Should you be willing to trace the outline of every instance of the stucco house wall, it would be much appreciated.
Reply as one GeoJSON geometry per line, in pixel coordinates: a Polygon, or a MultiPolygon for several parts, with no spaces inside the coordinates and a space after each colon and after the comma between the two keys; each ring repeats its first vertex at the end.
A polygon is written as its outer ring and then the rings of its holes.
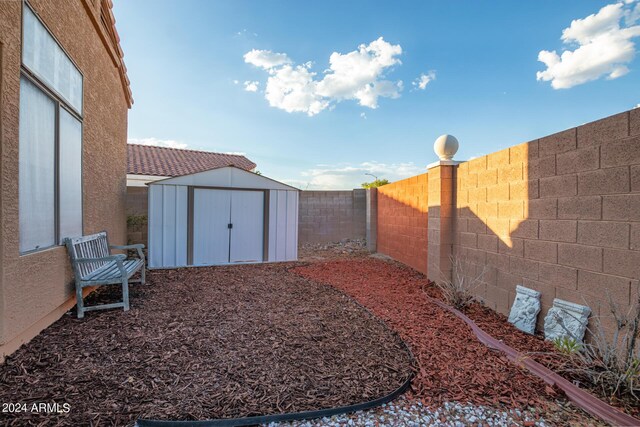
{"type": "MultiPolygon", "coordinates": [[[[121,58],[121,53],[111,28],[104,24],[100,14],[110,13],[110,4],[105,0],[30,0],[29,4],[83,74],[83,134],[82,162],[84,235],[106,229],[112,243],[126,243],[125,207],[127,155],[126,150],[128,109],[132,102],[121,58]]],[[[0,1],[0,138],[1,142],[0,165],[0,259],[0,360],[36,335],[75,304],[72,288],[72,275],[66,249],[60,246],[24,255],[19,253],[19,201],[18,178],[19,154],[19,111],[21,64],[21,29],[23,2],[19,0],[0,1]]]]}

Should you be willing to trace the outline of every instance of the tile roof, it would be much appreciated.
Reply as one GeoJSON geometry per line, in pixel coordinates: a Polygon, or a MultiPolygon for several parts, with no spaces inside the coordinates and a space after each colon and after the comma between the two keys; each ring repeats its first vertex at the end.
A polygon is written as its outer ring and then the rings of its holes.
{"type": "Polygon", "coordinates": [[[134,144],[128,144],[128,174],[172,177],[186,175],[216,168],[232,165],[245,170],[253,170],[257,165],[244,156],[239,155],[171,148],[134,144]]]}

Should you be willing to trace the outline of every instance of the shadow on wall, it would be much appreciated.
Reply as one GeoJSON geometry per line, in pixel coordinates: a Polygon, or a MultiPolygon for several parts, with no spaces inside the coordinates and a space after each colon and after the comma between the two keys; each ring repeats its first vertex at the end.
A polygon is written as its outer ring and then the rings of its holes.
{"type": "MultiPolygon", "coordinates": [[[[478,269],[486,268],[485,280],[477,292],[489,307],[507,315],[515,296],[515,287],[519,284],[542,292],[542,314],[538,320],[540,326],[555,297],[590,306],[594,315],[600,315],[605,326],[613,320],[609,314],[606,293],[625,311],[638,297],[640,270],[640,109],[626,112],[465,162],[454,168],[455,217],[453,221],[451,254],[473,261],[478,269]]],[[[426,250],[428,242],[423,236],[429,222],[421,198],[428,193],[416,185],[414,193],[409,183],[419,179],[428,182],[428,173],[391,184],[384,195],[379,189],[378,250],[433,277],[434,272],[426,269],[426,250]],[[402,213],[396,218],[392,212],[402,213]]],[[[437,208],[437,200],[431,200],[431,211],[437,208]]]]}
{"type": "Polygon", "coordinates": [[[378,188],[378,208],[377,251],[390,256],[399,261],[427,275],[428,221],[428,173],[420,175],[392,183],[378,188]]]}

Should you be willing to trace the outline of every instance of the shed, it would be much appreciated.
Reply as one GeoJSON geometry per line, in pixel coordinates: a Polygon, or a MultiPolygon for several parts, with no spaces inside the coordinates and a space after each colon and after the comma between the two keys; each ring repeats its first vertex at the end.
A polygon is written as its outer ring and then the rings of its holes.
{"type": "Polygon", "coordinates": [[[297,260],[298,232],[298,189],[255,173],[232,166],[228,166],[182,176],[170,178],[149,183],[148,240],[149,268],[163,268],[285,261],[297,260]]]}

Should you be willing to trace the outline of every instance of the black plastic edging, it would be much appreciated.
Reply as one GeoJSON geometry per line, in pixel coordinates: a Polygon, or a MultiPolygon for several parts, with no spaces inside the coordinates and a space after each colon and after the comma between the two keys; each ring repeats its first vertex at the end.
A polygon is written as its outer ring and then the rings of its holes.
{"type": "Polygon", "coordinates": [[[328,417],[373,408],[389,402],[405,392],[409,387],[414,374],[412,374],[400,387],[388,395],[369,401],[353,405],[310,411],[239,418],[206,420],[198,421],[169,421],[140,419],[136,422],[136,426],[141,427],[220,427],[247,426],[270,423],[328,417]]]}

